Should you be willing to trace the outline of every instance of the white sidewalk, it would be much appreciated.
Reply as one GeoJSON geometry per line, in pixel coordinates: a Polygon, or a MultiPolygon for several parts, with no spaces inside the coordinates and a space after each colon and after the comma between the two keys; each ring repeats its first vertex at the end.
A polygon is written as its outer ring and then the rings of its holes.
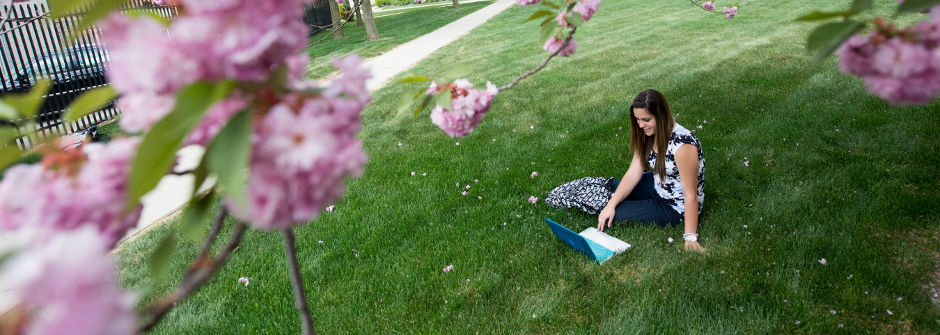
{"type": "Polygon", "coordinates": [[[409,69],[436,50],[454,41],[501,12],[512,5],[515,1],[509,0],[497,0],[492,4],[423,36],[403,44],[379,56],[367,60],[365,64],[372,69],[373,77],[366,85],[371,92],[384,86],[389,79],[409,69]]]}
{"type": "MultiPolygon", "coordinates": [[[[513,4],[513,0],[497,0],[492,4],[423,36],[399,46],[379,56],[365,61],[365,65],[371,68],[374,77],[366,84],[370,92],[383,87],[389,79],[409,69],[436,50],[454,41],[501,12],[513,4]]],[[[143,211],[137,226],[128,233],[124,241],[130,240],[137,234],[157,222],[174,214],[189,201],[194,178],[190,175],[183,176],[169,175],[163,178],[155,189],[142,198],[143,211]]],[[[189,170],[197,166],[204,149],[198,146],[190,146],[182,149],[178,155],[178,163],[174,169],[178,171],[189,170]]]]}

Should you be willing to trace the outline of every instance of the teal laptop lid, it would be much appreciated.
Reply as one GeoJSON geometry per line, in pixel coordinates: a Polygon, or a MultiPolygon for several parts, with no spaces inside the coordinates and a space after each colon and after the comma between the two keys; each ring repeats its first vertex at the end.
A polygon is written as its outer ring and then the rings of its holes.
{"type": "Polygon", "coordinates": [[[547,218],[545,218],[548,225],[556,236],[573,248],[585,254],[590,258],[600,263],[613,256],[614,252],[594,242],[547,218]]]}

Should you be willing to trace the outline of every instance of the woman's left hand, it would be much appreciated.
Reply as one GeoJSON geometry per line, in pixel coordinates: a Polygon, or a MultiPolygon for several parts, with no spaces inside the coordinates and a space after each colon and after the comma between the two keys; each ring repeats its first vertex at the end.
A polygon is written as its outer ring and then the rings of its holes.
{"type": "Polygon", "coordinates": [[[685,250],[698,252],[704,254],[708,254],[708,251],[704,248],[697,242],[685,241],[685,250]]]}

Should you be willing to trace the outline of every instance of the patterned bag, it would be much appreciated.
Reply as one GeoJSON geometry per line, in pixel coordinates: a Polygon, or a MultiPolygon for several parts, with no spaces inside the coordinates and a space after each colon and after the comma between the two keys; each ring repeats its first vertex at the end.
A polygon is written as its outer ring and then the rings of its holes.
{"type": "Polygon", "coordinates": [[[545,201],[550,206],[558,209],[575,208],[592,215],[598,214],[607,204],[613,193],[607,186],[608,182],[615,178],[595,177],[586,177],[565,184],[557,187],[551,191],[545,201]]]}

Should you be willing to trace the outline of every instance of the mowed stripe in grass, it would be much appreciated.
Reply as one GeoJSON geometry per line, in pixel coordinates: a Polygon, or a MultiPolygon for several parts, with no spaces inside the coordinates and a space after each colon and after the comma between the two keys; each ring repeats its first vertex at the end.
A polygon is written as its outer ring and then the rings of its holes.
{"type": "MultiPolygon", "coordinates": [[[[625,333],[723,333],[836,332],[855,333],[938,332],[938,312],[927,289],[938,260],[938,133],[937,104],[896,109],[867,94],[859,79],[838,74],[833,58],[814,68],[802,46],[813,25],[790,22],[798,15],[816,9],[836,10],[849,4],[746,1],[733,21],[702,12],[683,2],[609,0],[576,35],[580,48],[571,58],[555,60],[543,71],[499,96],[481,126],[466,139],[451,139],[429,122],[427,110],[417,118],[396,112],[404,86],[392,86],[375,92],[375,102],[365,111],[362,138],[371,158],[363,177],[350,182],[348,192],[332,212],[297,230],[302,267],[319,331],[331,333],[625,333]],[[596,217],[527,203],[528,196],[543,198],[553,187],[583,176],[622,176],[629,161],[627,108],[635,93],[653,87],[667,95],[679,123],[696,131],[704,145],[707,168],[705,206],[699,231],[710,256],[683,253],[679,241],[683,227],[658,228],[632,224],[617,225],[608,232],[635,246],[600,267],[555,239],[541,219],[548,216],[577,231],[596,224],[596,217]]],[[[299,331],[279,234],[251,231],[228,265],[205,288],[169,315],[158,333],[230,332],[277,333],[299,331]],[[249,288],[235,283],[241,275],[253,278],[249,288]]],[[[505,83],[542,61],[535,24],[519,24],[536,8],[515,6],[417,65],[413,72],[437,76],[459,63],[471,68],[473,83],[505,83]]],[[[121,255],[127,286],[146,287],[149,282],[140,259],[168,229],[164,227],[142,238],[121,255]]],[[[889,14],[889,1],[878,1],[879,14],[889,14]]],[[[173,267],[181,273],[187,262],[180,260],[173,267]]]]}

